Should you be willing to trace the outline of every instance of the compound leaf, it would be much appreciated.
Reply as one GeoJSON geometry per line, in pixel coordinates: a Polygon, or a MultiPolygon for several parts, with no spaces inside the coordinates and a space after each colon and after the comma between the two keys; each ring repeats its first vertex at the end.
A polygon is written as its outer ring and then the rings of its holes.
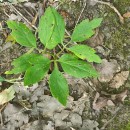
{"type": "Polygon", "coordinates": [[[86,60],[89,62],[92,62],[101,63],[101,61],[100,57],[96,54],[95,55],[96,51],[94,49],[86,45],[76,45],[68,49],[69,50],[75,54],[75,55],[81,59],[86,60]]]}
{"type": "Polygon", "coordinates": [[[11,36],[13,36],[13,37],[16,41],[18,43],[23,46],[30,47],[36,47],[36,40],[35,36],[29,28],[24,24],[20,22],[12,21],[8,21],[7,23],[9,28],[12,29],[11,36]]]}
{"type": "Polygon", "coordinates": [[[97,71],[89,64],[87,62],[79,60],[78,58],[72,55],[68,54],[64,54],[64,56],[63,54],[59,60],[59,63],[60,61],[62,67],[64,71],[70,75],[78,78],[91,77],[97,77],[98,75],[97,71]]]}
{"type": "Polygon", "coordinates": [[[77,42],[81,42],[91,37],[94,33],[94,29],[96,28],[101,24],[102,18],[95,18],[97,19],[92,19],[94,20],[90,21],[87,19],[82,21],[81,23],[76,26],[72,34],[71,39],[73,41],[77,42]]]}
{"type": "Polygon", "coordinates": [[[39,24],[39,32],[38,30],[40,40],[44,45],[45,47],[49,49],[53,49],[56,45],[63,42],[65,30],[65,25],[64,21],[61,16],[54,8],[50,7],[48,7],[44,14],[41,18],[39,24]]]}
{"type": "Polygon", "coordinates": [[[62,74],[58,69],[59,68],[55,68],[52,73],[50,77],[49,82],[50,90],[52,94],[59,102],[65,106],[67,102],[67,98],[69,94],[69,92],[68,85],[66,80],[62,74]]]}

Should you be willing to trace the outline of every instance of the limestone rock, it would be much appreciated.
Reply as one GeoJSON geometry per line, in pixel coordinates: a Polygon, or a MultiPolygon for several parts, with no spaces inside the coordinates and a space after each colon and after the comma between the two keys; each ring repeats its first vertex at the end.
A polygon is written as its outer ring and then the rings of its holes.
{"type": "Polygon", "coordinates": [[[117,89],[123,85],[127,79],[129,75],[129,71],[123,71],[120,73],[116,74],[116,76],[115,76],[110,84],[110,87],[113,88],[117,88],[117,89]]]}
{"type": "Polygon", "coordinates": [[[96,67],[98,71],[100,74],[99,81],[102,82],[108,82],[112,79],[114,74],[118,71],[119,67],[117,61],[115,60],[111,60],[110,62],[105,59],[103,59],[101,64],[98,64],[96,67]]]}

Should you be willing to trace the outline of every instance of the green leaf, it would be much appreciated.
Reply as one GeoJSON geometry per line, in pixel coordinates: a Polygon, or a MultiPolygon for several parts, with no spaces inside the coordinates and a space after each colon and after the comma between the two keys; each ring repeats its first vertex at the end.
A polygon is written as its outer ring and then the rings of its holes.
{"type": "Polygon", "coordinates": [[[14,66],[14,68],[10,71],[6,71],[5,75],[6,74],[18,74],[24,72],[30,67],[31,67],[31,65],[29,61],[29,58],[30,60],[32,56],[32,59],[34,55],[32,54],[25,54],[16,59],[10,64],[14,66]]]}
{"type": "Polygon", "coordinates": [[[50,77],[49,82],[50,90],[52,94],[59,102],[65,106],[67,102],[67,98],[69,94],[69,92],[68,85],[66,80],[60,71],[56,68],[55,68],[52,73],[50,77]]]}
{"type": "Polygon", "coordinates": [[[76,45],[68,49],[69,50],[75,54],[75,55],[81,59],[86,60],[89,62],[92,62],[101,63],[101,60],[99,56],[95,54],[96,52],[94,49],[86,45],[76,45]]]}
{"type": "Polygon", "coordinates": [[[0,76],[0,82],[2,82],[6,80],[4,78],[0,76]]]}
{"type": "Polygon", "coordinates": [[[36,47],[36,40],[35,36],[29,28],[24,24],[20,22],[12,21],[8,21],[7,23],[9,28],[12,29],[11,35],[13,36],[17,43],[18,43],[23,46],[30,47],[36,47]]]}
{"type": "Polygon", "coordinates": [[[52,7],[48,7],[44,14],[41,18],[39,24],[39,32],[38,30],[40,40],[44,45],[45,47],[49,49],[53,49],[56,45],[63,42],[65,30],[65,25],[64,21],[58,12],[53,8],[52,7]]]}
{"type": "Polygon", "coordinates": [[[23,55],[18,58],[12,62],[12,65],[16,66],[14,67],[22,66],[24,64],[31,64],[29,65],[36,64],[42,64],[46,61],[43,61],[48,59],[39,54],[31,53],[29,54],[27,53],[23,55]]]}
{"type": "Polygon", "coordinates": [[[24,84],[25,86],[33,84],[41,80],[45,75],[48,71],[50,66],[49,62],[48,64],[44,65],[46,66],[41,66],[41,64],[37,64],[27,69],[27,70],[24,77],[24,84]]]}
{"type": "Polygon", "coordinates": [[[72,35],[71,40],[77,42],[81,42],[88,39],[89,38],[94,34],[94,29],[100,26],[102,19],[103,18],[95,18],[97,19],[93,19],[92,21],[87,20],[89,19],[84,20],[79,24],[76,26],[74,30],[72,35]]]}
{"type": "Polygon", "coordinates": [[[15,92],[13,87],[12,86],[10,87],[7,89],[6,89],[0,93],[0,105],[4,104],[4,103],[8,102],[14,98],[15,96],[14,97],[15,92]]]}
{"type": "Polygon", "coordinates": [[[100,26],[101,22],[102,22],[102,18],[96,18],[92,20],[89,22],[89,23],[92,29],[94,29],[100,26]]]}
{"type": "Polygon", "coordinates": [[[78,78],[91,77],[97,77],[98,75],[97,71],[89,64],[87,62],[80,60],[76,57],[72,55],[68,54],[64,54],[64,56],[63,54],[59,60],[59,63],[60,61],[62,67],[64,71],[70,75],[78,78]]]}
{"type": "Polygon", "coordinates": [[[42,58],[43,60],[43,56],[42,55],[34,54],[35,53],[27,54],[27,53],[23,55],[16,59],[11,63],[14,67],[15,68],[10,71],[7,71],[6,74],[16,74],[24,72],[30,67],[34,64],[37,63],[41,62],[42,60],[43,62],[42,58]]]}
{"type": "Polygon", "coordinates": [[[27,85],[29,85],[37,82],[41,80],[47,72],[49,69],[50,64],[50,60],[48,58],[44,57],[41,55],[32,53],[30,54],[27,53],[23,55],[17,59],[12,62],[12,64],[14,67],[11,71],[7,71],[6,74],[16,74],[20,73],[25,72],[24,80],[24,84],[27,85]]]}

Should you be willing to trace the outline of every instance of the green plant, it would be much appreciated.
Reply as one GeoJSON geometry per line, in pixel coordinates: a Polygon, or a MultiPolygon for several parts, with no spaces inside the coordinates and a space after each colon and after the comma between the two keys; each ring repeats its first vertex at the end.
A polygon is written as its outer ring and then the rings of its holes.
{"type": "Polygon", "coordinates": [[[130,122],[128,122],[128,124],[123,128],[120,129],[122,130],[130,130],[130,122]]]}
{"type": "Polygon", "coordinates": [[[98,27],[101,23],[102,19],[101,18],[97,18],[90,21],[88,19],[84,20],[79,24],[76,26],[72,34],[72,36],[70,36],[70,41],[66,42],[64,42],[65,30],[65,25],[64,21],[61,16],[54,8],[50,7],[48,7],[43,15],[40,20],[38,30],[37,30],[40,41],[44,46],[43,50],[39,49],[36,44],[37,40],[35,36],[29,28],[24,24],[20,22],[12,21],[7,21],[7,24],[10,29],[12,29],[11,35],[16,41],[18,43],[23,46],[28,47],[31,49],[25,54],[16,59],[11,63],[14,67],[11,71],[7,71],[6,74],[14,74],[25,73],[24,76],[24,85],[27,86],[35,83],[40,81],[42,79],[47,75],[49,70],[50,70],[51,73],[49,79],[49,84],[50,90],[52,94],[61,104],[66,105],[67,101],[67,96],[69,95],[69,91],[67,81],[64,77],[62,73],[62,70],[70,75],[78,78],[91,77],[97,77],[98,75],[97,71],[87,62],[92,62],[101,63],[101,60],[99,56],[94,53],[96,53],[94,49],[86,45],[77,44],[76,42],[81,42],[91,37],[94,33],[94,29],[98,27]],[[37,55],[36,50],[40,51],[37,55]]]}

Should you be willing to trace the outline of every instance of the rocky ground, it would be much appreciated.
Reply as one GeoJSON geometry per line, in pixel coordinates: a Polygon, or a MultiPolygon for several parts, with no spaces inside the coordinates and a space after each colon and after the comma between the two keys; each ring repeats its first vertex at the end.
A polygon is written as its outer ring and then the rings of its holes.
{"type": "MultiPolygon", "coordinates": [[[[69,83],[70,91],[70,95],[68,99],[68,103],[66,107],[64,107],[55,100],[51,95],[48,87],[48,83],[46,79],[28,88],[24,87],[22,82],[18,82],[13,84],[4,82],[0,84],[0,92],[9,87],[9,86],[13,86],[15,90],[15,97],[11,102],[0,105],[0,130],[128,130],[124,128],[130,120],[130,73],[129,75],[130,66],[130,4],[129,0],[114,0],[98,1],[90,0],[86,1],[80,0],[55,1],[51,0],[42,2],[38,1],[31,2],[27,1],[23,3],[14,4],[6,2],[0,4],[0,75],[7,78],[12,78],[12,77],[5,75],[4,72],[11,69],[11,61],[26,52],[26,48],[22,47],[17,44],[13,44],[7,37],[11,31],[7,28],[6,21],[9,20],[14,20],[21,21],[28,25],[31,24],[37,27],[40,16],[44,13],[45,8],[50,5],[56,7],[66,21],[67,30],[71,33],[76,23],[81,21],[87,18],[92,19],[96,17],[102,17],[103,21],[100,27],[96,30],[95,35],[90,39],[83,43],[91,46],[95,49],[102,59],[102,64],[93,64],[100,74],[99,79],[77,79],[64,74],[69,83]]],[[[16,75],[14,78],[22,77],[22,75],[16,75]]],[[[15,0],[10,2],[16,2],[15,0]]]]}

